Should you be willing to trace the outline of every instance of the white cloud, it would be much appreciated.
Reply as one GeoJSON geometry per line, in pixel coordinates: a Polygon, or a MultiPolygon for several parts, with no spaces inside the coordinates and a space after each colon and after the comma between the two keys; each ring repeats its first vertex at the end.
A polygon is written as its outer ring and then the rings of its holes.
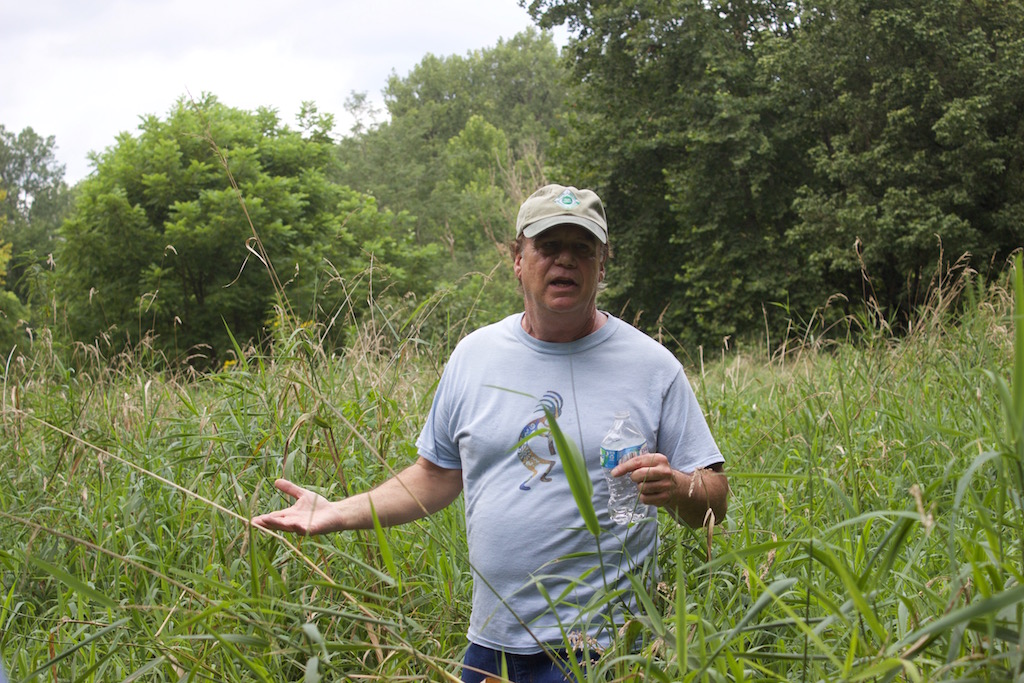
{"type": "Polygon", "coordinates": [[[352,91],[362,91],[377,99],[391,71],[404,75],[428,53],[450,55],[488,47],[532,25],[526,11],[513,0],[310,0],[287,3],[275,0],[38,0],[5,7],[0,33],[0,123],[13,133],[30,126],[40,135],[56,137],[58,159],[66,165],[66,179],[73,184],[89,173],[87,154],[113,145],[119,132],[136,130],[141,115],[165,115],[179,97],[211,92],[227,105],[250,110],[262,105],[277,108],[284,122],[292,123],[302,101],[314,100],[323,112],[335,114],[340,132],[348,128],[343,104],[352,91]]]}

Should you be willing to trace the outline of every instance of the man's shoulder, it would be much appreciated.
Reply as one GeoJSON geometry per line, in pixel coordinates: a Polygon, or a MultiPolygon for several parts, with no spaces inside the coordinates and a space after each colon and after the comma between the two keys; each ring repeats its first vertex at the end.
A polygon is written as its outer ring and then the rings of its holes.
{"type": "Polygon", "coordinates": [[[512,314],[500,320],[484,325],[473,330],[461,339],[457,345],[458,346],[483,342],[494,339],[501,336],[506,336],[510,334],[514,324],[522,314],[512,314]]]}
{"type": "Polygon", "coordinates": [[[514,326],[517,316],[511,315],[503,319],[482,326],[473,330],[460,339],[452,352],[449,362],[463,356],[474,356],[483,350],[493,349],[505,339],[511,338],[514,334],[514,326]]]}
{"type": "Polygon", "coordinates": [[[652,349],[659,349],[667,353],[670,353],[664,345],[645,331],[626,321],[609,314],[609,322],[615,326],[615,335],[621,335],[623,340],[652,349]]]}

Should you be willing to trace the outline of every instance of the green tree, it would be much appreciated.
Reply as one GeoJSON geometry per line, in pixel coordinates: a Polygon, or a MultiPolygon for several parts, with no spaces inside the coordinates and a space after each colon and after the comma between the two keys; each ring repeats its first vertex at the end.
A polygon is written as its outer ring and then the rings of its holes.
{"type": "MultiPolygon", "coordinates": [[[[12,351],[12,347],[23,345],[27,340],[23,326],[27,321],[27,310],[14,293],[0,288],[0,351],[5,357],[12,351]]],[[[11,243],[0,240],[0,286],[5,284],[13,249],[11,243]]],[[[0,213],[0,234],[3,234],[8,219],[5,214],[0,213]]],[[[0,187],[0,202],[4,202],[7,197],[7,192],[0,187]]]]}
{"type": "Polygon", "coordinates": [[[763,325],[763,302],[788,300],[793,275],[800,272],[795,255],[780,248],[795,187],[785,186],[802,177],[800,146],[803,134],[768,97],[768,86],[758,76],[758,52],[763,41],[793,33],[795,21],[788,6],[765,2],[707,2],[703,0],[571,2],[537,0],[529,6],[543,28],[565,23],[577,34],[566,49],[579,89],[573,108],[572,131],[554,153],[565,173],[597,188],[605,199],[613,233],[615,256],[609,268],[609,304],[650,328],[662,325],[687,342],[719,345],[723,338],[763,325]]]}
{"type": "Polygon", "coordinates": [[[440,241],[447,257],[437,270],[442,283],[459,283],[466,296],[457,296],[451,305],[459,319],[473,315],[478,322],[489,322],[504,316],[521,305],[521,296],[517,291],[511,269],[511,255],[508,248],[520,201],[538,184],[537,158],[528,154],[518,159],[511,151],[506,134],[479,115],[473,115],[462,131],[448,141],[444,155],[444,172],[436,185],[430,201],[435,214],[445,217],[440,241]],[[484,294],[478,290],[485,283],[484,294]]]}
{"type": "Polygon", "coordinates": [[[377,198],[384,207],[413,216],[418,244],[438,248],[441,257],[429,268],[436,288],[449,292],[446,304],[455,318],[470,325],[495,319],[520,305],[508,268],[509,258],[505,245],[510,239],[519,202],[544,181],[543,164],[551,135],[564,128],[564,105],[570,88],[552,36],[530,29],[492,47],[461,56],[439,57],[428,54],[406,77],[391,76],[384,92],[388,120],[378,125],[365,125],[373,116],[364,96],[354,95],[348,107],[358,118],[352,135],[339,144],[342,167],[340,181],[377,198]]]}
{"type": "MultiPolygon", "coordinates": [[[[559,129],[568,86],[552,36],[530,29],[494,46],[462,56],[439,57],[428,54],[406,77],[391,76],[384,91],[388,120],[375,127],[363,129],[340,143],[342,166],[341,182],[377,197],[385,207],[410,212],[416,219],[417,235],[422,244],[443,243],[453,220],[461,220],[448,214],[454,202],[442,199],[438,193],[453,186],[447,180],[449,146],[449,141],[460,135],[474,117],[498,130],[505,138],[507,149],[499,150],[501,158],[530,159],[543,158],[551,131],[559,129]]],[[[487,155],[482,162],[489,170],[495,161],[487,155]]],[[[487,243],[488,237],[481,232],[479,243],[487,243]]],[[[351,104],[358,109],[361,101],[357,96],[351,104]]]]}
{"type": "MultiPolygon", "coordinates": [[[[13,253],[12,245],[8,242],[0,241],[0,285],[5,284],[8,271],[8,266],[13,253]]],[[[8,220],[6,215],[0,214],[0,233],[5,228],[8,220]]],[[[3,202],[7,196],[7,192],[0,187],[0,202],[3,202]]]]}
{"type": "Polygon", "coordinates": [[[935,269],[940,245],[949,259],[972,253],[974,267],[1002,266],[1012,250],[1020,247],[1024,216],[1024,128],[1021,124],[1024,96],[1019,82],[1024,71],[1024,4],[1018,0],[970,2],[963,0],[904,0],[894,3],[836,0],[805,16],[797,39],[777,48],[775,63],[787,66],[778,87],[817,134],[807,156],[814,167],[814,178],[801,188],[790,243],[806,255],[810,267],[825,281],[848,293],[863,269],[871,279],[871,293],[886,310],[909,308],[919,301],[935,269]],[[809,92],[820,106],[813,110],[799,104],[809,92]]]}
{"type": "Polygon", "coordinates": [[[164,120],[149,115],[140,125],[138,135],[122,134],[115,145],[97,158],[96,172],[83,182],[74,214],[62,227],[63,246],[58,259],[61,291],[74,336],[85,341],[104,336],[132,344],[152,335],[158,348],[175,356],[202,346],[209,360],[221,359],[231,348],[226,327],[240,342],[265,339],[274,304],[287,307],[303,320],[330,316],[332,301],[366,302],[352,283],[366,283],[371,261],[377,265],[372,277],[386,279],[399,294],[415,288],[416,256],[409,246],[410,228],[404,218],[379,211],[374,200],[328,180],[336,160],[330,137],[330,118],[319,116],[312,105],[304,106],[303,134],[282,125],[272,110],[243,111],[224,106],[211,95],[193,104],[181,99],[164,120]]]}
{"type": "Polygon", "coordinates": [[[39,290],[38,283],[47,267],[45,263],[56,249],[55,241],[60,224],[70,211],[72,194],[64,181],[64,166],[58,163],[54,154],[56,145],[54,136],[44,138],[28,127],[16,135],[0,124],[0,190],[6,190],[6,197],[0,204],[6,222],[0,234],[11,246],[11,258],[8,268],[7,286],[18,295],[22,301],[29,302],[39,290]]]}
{"type": "Polygon", "coordinates": [[[657,319],[687,341],[718,344],[724,336],[760,334],[766,321],[778,333],[789,317],[804,318],[836,293],[861,302],[862,268],[871,276],[877,303],[890,314],[913,304],[917,279],[934,271],[941,243],[952,259],[969,250],[978,265],[999,262],[1021,242],[1021,127],[1024,26],[1020,2],[826,0],[807,2],[675,0],[536,0],[528,6],[543,28],[566,23],[575,35],[566,51],[580,86],[571,131],[555,154],[563,168],[598,187],[607,200],[610,221],[624,227],[610,274],[613,303],[644,315],[649,326],[657,319]],[[774,302],[785,305],[787,314],[771,316],[774,302]]]}

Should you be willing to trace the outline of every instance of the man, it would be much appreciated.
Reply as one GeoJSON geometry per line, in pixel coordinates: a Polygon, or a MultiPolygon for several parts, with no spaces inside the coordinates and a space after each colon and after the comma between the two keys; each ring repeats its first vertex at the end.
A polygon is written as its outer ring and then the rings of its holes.
{"type": "Polygon", "coordinates": [[[608,492],[599,461],[599,445],[617,413],[627,409],[652,451],[620,463],[611,473],[637,481],[643,505],[660,507],[694,528],[725,517],[728,489],[722,458],[679,362],[659,343],[595,306],[608,255],[608,228],[603,207],[595,192],[550,184],[530,196],[520,208],[512,262],[524,298],[524,311],[473,332],[457,345],[445,369],[417,444],[418,461],[371,491],[335,503],[282,479],[274,485],[297,501],[290,508],[257,517],[252,522],[266,528],[308,534],[373,527],[371,505],[383,525],[401,524],[441,510],[464,491],[469,558],[474,575],[473,604],[462,681],[482,681],[487,673],[500,674],[503,660],[513,681],[566,681],[564,635],[605,643],[629,608],[629,598],[601,600],[605,590],[631,595],[628,575],[653,558],[657,537],[656,515],[629,527],[613,524],[606,511],[608,492]],[[583,453],[594,484],[594,501],[602,526],[599,557],[594,537],[585,528],[546,429],[549,412],[583,453]]]}

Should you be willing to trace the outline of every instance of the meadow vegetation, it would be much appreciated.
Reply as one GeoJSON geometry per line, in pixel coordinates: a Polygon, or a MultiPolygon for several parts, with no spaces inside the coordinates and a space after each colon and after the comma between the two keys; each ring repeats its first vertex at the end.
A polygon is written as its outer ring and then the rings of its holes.
{"type": "MultiPolygon", "coordinates": [[[[42,334],[30,354],[6,359],[0,405],[4,475],[0,480],[0,653],[13,681],[456,681],[469,611],[471,576],[465,549],[461,500],[430,518],[403,527],[308,538],[280,535],[249,526],[251,515],[287,504],[271,485],[282,474],[335,498],[366,489],[415,458],[414,441],[444,362],[464,328],[447,319],[448,336],[420,334],[446,316],[444,291],[425,303],[390,303],[357,320],[339,309],[333,324],[351,326],[350,344],[340,353],[321,343],[333,330],[295,323],[282,311],[273,347],[235,348],[235,360],[208,374],[173,373],[144,343],[110,358],[98,345],[63,347],[42,334]]],[[[823,315],[745,349],[687,349],[663,338],[682,357],[727,461],[732,489],[729,517],[710,532],[680,528],[664,516],[659,575],[639,576],[640,608],[592,669],[578,673],[586,681],[1011,680],[1024,673],[1024,505],[1024,354],[1021,274],[1008,268],[1002,279],[984,281],[966,267],[938,272],[929,301],[898,336],[870,305],[825,330],[823,315]]]]}
{"type": "MultiPolygon", "coordinates": [[[[69,189],[51,137],[0,130],[0,656],[13,681],[457,681],[472,588],[460,501],[428,519],[398,528],[303,539],[252,528],[251,516],[288,504],[271,484],[282,475],[333,498],[364,490],[409,463],[437,381],[453,347],[466,332],[520,307],[505,245],[522,199],[549,180],[597,190],[607,207],[615,252],[599,305],[657,337],[683,360],[726,459],[732,490],[729,516],[705,532],[681,528],[663,516],[658,564],[635,576],[640,607],[580,681],[1024,681],[1024,289],[1019,258],[1023,217],[1024,0],[824,0],[778,3],[534,0],[525,4],[539,28],[462,57],[426,57],[409,75],[389,78],[380,113],[364,93],[351,94],[352,134],[338,136],[332,115],[304,102],[295,128],[267,107],[241,112],[209,94],[179,100],[163,119],[152,114],[94,158],[94,173],[69,189]],[[546,30],[559,27],[571,36],[560,50],[546,30]]],[[[579,534],[595,530],[586,483],[568,441],[562,463],[581,508],[579,534]]],[[[566,632],[567,645],[593,648],[566,632]]]]}

